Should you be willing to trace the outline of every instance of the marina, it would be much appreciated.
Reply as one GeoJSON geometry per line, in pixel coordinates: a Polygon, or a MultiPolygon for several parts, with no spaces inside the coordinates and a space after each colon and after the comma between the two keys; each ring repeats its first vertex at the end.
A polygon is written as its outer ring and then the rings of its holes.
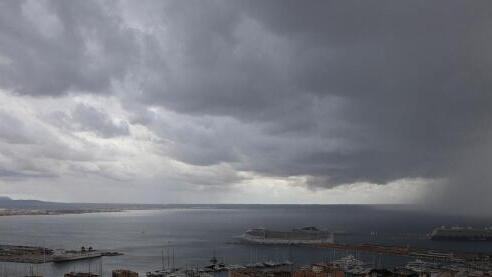
{"type": "MultiPolygon", "coordinates": [[[[372,263],[364,261],[353,255],[346,255],[333,260],[308,264],[300,264],[294,265],[291,263],[272,266],[270,262],[259,262],[260,266],[223,265],[220,270],[214,271],[208,271],[204,268],[164,268],[150,272],[145,273],[145,277],[215,277],[219,276],[238,277],[321,277],[346,276],[371,277],[384,276],[433,277],[491,276],[492,272],[492,266],[489,264],[467,263],[462,261],[446,262],[433,262],[417,259],[392,267],[385,267],[376,263],[372,263]]],[[[139,274],[130,270],[113,270],[112,277],[138,277],[139,274]]],[[[103,275],[86,272],[76,273],[72,272],[64,275],[67,277],[98,277],[103,275]]],[[[216,261],[215,257],[210,260],[216,261]]]]}

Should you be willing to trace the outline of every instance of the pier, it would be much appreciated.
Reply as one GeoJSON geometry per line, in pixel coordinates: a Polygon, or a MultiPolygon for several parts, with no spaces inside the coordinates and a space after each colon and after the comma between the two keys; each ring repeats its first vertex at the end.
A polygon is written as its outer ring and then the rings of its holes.
{"type": "Polygon", "coordinates": [[[108,252],[93,250],[55,250],[43,247],[12,245],[0,245],[0,262],[5,262],[26,263],[37,264],[55,262],[75,261],[76,260],[97,258],[104,256],[113,256],[122,255],[122,253],[116,252],[108,252]]]}
{"type": "Polygon", "coordinates": [[[35,264],[40,263],[51,261],[50,258],[53,254],[54,250],[48,248],[28,246],[10,245],[0,245],[0,261],[5,262],[27,263],[31,263],[35,264]]]}
{"type": "Polygon", "coordinates": [[[407,246],[386,245],[378,244],[369,244],[365,243],[361,244],[350,244],[328,243],[319,244],[313,245],[313,247],[334,249],[348,251],[374,253],[383,255],[402,256],[437,261],[461,261],[472,262],[476,261],[485,262],[492,262],[492,253],[468,252],[438,249],[418,248],[407,246]]]}

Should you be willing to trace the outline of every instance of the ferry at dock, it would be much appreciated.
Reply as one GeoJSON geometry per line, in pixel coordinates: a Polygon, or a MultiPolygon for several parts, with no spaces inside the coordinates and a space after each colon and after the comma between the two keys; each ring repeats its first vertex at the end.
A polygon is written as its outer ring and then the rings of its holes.
{"type": "Polygon", "coordinates": [[[100,251],[96,251],[93,250],[89,251],[71,251],[55,252],[53,256],[51,258],[52,261],[56,263],[67,262],[72,261],[89,259],[102,257],[104,255],[100,251]]]}
{"type": "Polygon", "coordinates": [[[442,227],[435,228],[430,235],[431,240],[444,240],[467,241],[492,241],[492,228],[488,228],[480,229],[469,227],[453,227],[447,228],[444,226],[440,226],[442,227]]]}

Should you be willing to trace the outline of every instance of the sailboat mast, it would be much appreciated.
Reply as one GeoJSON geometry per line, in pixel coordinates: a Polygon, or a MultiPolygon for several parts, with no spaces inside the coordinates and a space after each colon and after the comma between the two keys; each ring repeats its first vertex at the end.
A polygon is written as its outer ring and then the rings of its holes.
{"type": "Polygon", "coordinates": [[[172,267],[174,271],[175,269],[175,259],[174,248],[172,248],[172,267]]]}
{"type": "Polygon", "coordinates": [[[162,270],[166,269],[165,268],[164,257],[164,249],[161,249],[161,256],[162,270]]]}

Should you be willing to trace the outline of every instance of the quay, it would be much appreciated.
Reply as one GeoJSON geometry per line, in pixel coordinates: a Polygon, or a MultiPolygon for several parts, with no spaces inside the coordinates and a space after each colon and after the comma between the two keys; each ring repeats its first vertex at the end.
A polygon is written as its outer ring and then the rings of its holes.
{"type": "Polygon", "coordinates": [[[55,262],[63,262],[96,258],[104,256],[111,256],[122,255],[122,253],[116,252],[103,252],[95,250],[90,247],[86,250],[83,246],[80,250],[67,250],[59,249],[55,250],[47,248],[31,246],[9,245],[0,245],[0,262],[28,263],[33,264],[37,264],[55,262]]]}
{"type": "Polygon", "coordinates": [[[462,261],[471,262],[475,261],[488,262],[492,262],[492,253],[466,252],[450,250],[418,248],[407,246],[386,245],[380,244],[369,244],[365,243],[361,244],[351,244],[329,243],[323,243],[321,244],[312,245],[313,247],[334,249],[346,251],[363,252],[395,256],[402,256],[422,259],[436,261],[462,261]]]}
{"type": "MultiPolygon", "coordinates": [[[[409,261],[404,264],[394,265],[390,267],[386,267],[376,262],[368,263],[351,254],[337,259],[315,263],[295,265],[291,262],[275,262],[271,260],[252,264],[241,265],[227,264],[220,262],[215,256],[210,260],[211,264],[200,268],[178,267],[163,267],[158,270],[148,272],[143,275],[129,269],[113,269],[111,277],[136,277],[140,276],[153,277],[260,277],[356,277],[383,277],[387,276],[408,277],[427,277],[432,276],[441,277],[492,276],[492,263],[488,262],[479,263],[464,261],[424,261],[419,258],[414,261],[409,261]]],[[[366,244],[358,250],[364,249],[370,251],[377,249],[382,252],[394,254],[398,251],[402,255],[417,255],[409,247],[404,251],[397,246],[370,245],[366,244]]],[[[83,272],[67,272],[63,277],[104,277],[101,266],[99,273],[83,272]]],[[[323,245],[343,250],[354,249],[355,246],[345,247],[339,244],[323,245]]],[[[429,250],[426,255],[433,254],[437,256],[451,258],[444,252],[432,252],[436,250],[429,250]]],[[[25,277],[43,277],[40,275],[31,275],[25,277]]]]}
{"type": "Polygon", "coordinates": [[[10,245],[0,245],[0,262],[31,263],[35,264],[47,262],[53,254],[54,250],[48,248],[28,246],[10,245]]]}
{"type": "Polygon", "coordinates": [[[353,251],[368,252],[388,255],[401,256],[410,256],[411,251],[409,247],[397,246],[390,245],[370,244],[351,244],[329,243],[325,243],[321,244],[317,244],[313,247],[324,248],[328,248],[346,251],[353,251]]]}

